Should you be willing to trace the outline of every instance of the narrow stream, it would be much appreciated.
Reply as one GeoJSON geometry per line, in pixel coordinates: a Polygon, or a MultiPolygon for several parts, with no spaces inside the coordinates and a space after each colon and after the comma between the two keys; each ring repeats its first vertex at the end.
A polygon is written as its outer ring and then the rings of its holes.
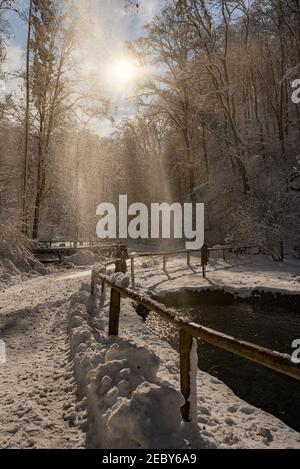
{"type": "MultiPolygon", "coordinates": [[[[218,378],[225,383],[240,397],[251,404],[276,416],[293,428],[300,431],[300,382],[280,374],[223,350],[199,341],[198,350],[199,368],[218,378]]],[[[300,314],[290,313],[282,311],[262,311],[259,307],[250,305],[246,303],[234,303],[229,305],[202,304],[196,307],[175,308],[178,313],[191,319],[197,323],[225,333],[239,339],[254,343],[271,349],[290,354],[292,353],[291,345],[294,339],[300,338],[300,314]]],[[[178,350],[178,332],[155,314],[151,312],[146,320],[148,327],[159,337],[168,341],[172,346],[178,350]]]]}

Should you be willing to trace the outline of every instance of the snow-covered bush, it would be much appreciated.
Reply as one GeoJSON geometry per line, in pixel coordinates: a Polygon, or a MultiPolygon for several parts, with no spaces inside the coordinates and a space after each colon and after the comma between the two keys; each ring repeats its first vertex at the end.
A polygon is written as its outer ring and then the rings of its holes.
{"type": "Polygon", "coordinates": [[[33,270],[35,263],[37,267],[41,267],[30,251],[32,244],[21,231],[20,226],[20,222],[14,209],[4,209],[0,211],[0,270],[11,275],[16,275],[21,271],[27,271],[33,270]]]}
{"type": "MultiPolygon", "coordinates": [[[[0,139],[0,153],[2,154],[0,168],[0,283],[1,281],[1,276],[13,276],[25,271],[28,272],[34,268],[34,264],[38,262],[33,256],[30,251],[33,246],[33,242],[29,240],[22,231],[22,218],[19,206],[19,200],[16,187],[15,188],[16,168],[11,164],[7,163],[7,151],[4,141],[0,139]]],[[[6,129],[0,127],[0,135],[6,129]]]]}
{"type": "Polygon", "coordinates": [[[299,192],[289,190],[287,183],[287,178],[280,178],[280,181],[266,178],[263,184],[258,184],[255,192],[252,193],[233,215],[233,224],[230,231],[230,238],[233,245],[240,246],[247,246],[256,245],[261,247],[263,253],[269,255],[276,261],[283,261],[285,254],[291,254],[295,247],[300,244],[300,226],[299,222],[300,212],[300,197],[299,192]]]}

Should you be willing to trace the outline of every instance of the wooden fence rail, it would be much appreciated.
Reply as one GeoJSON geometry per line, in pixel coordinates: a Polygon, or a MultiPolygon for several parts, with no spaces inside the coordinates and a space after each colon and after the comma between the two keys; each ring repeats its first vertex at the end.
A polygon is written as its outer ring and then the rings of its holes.
{"type": "Polygon", "coordinates": [[[120,244],[95,244],[92,246],[84,247],[86,246],[70,247],[63,246],[57,247],[53,246],[49,247],[42,246],[37,248],[33,250],[34,254],[43,262],[53,262],[54,260],[52,257],[46,260],[43,256],[54,256],[58,259],[60,263],[63,262],[64,258],[72,255],[76,253],[81,251],[90,250],[94,253],[102,256],[116,259],[117,254],[120,244]]]}
{"type": "Polygon", "coordinates": [[[191,364],[191,355],[193,339],[199,339],[208,343],[252,361],[271,369],[296,379],[300,381],[300,367],[292,362],[291,356],[270,350],[245,341],[241,341],[217,331],[197,324],[177,315],[173,310],[143,294],[141,294],[131,289],[120,287],[107,276],[99,272],[96,266],[92,271],[91,288],[91,295],[96,296],[98,292],[98,287],[101,283],[102,289],[102,294],[106,284],[111,288],[111,293],[109,317],[109,336],[117,336],[119,333],[119,321],[121,309],[121,297],[126,297],[143,306],[148,310],[156,313],[162,318],[177,328],[180,335],[180,373],[181,391],[186,403],[181,410],[183,419],[187,421],[191,421],[190,408],[190,400],[191,378],[190,374],[191,364]]]}
{"type": "MultiPolygon", "coordinates": [[[[159,257],[163,259],[163,269],[166,273],[167,269],[167,264],[168,258],[173,257],[179,255],[186,255],[187,266],[191,268],[191,256],[195,254],[201,255],[201,250],[175,250],[177,251],[159,252],[135,253],[130,256],[131,268],[131,283],[134,288],[135,286],[135,260],[139,258],[155,258],[159,257]]],[[[209,252],[222,252],[223,256],[223,260],[226,261],[226,252],[234,252],[238,257],[241,252],[247,253],[247,251],[260,248],[253,246],[249,246],[238,248],[227,246],[221,246],[223,247],[209,248],[208,249],[209,252]]]]}
{"type": "Polygon", "coordinates": [[[100,245],[102,246],[106,245],[108,246],[116,244],[120,245],[122,243],[112,242],[114,243],[110,242],[105,243],[105,241],[88,239],[71,240],[69,239],[60,239],[62,240],[56,239],[52,240],[48,239],[40,239],[37,241],[38,245],[50,248],[57,247],[76,248],[80,247],[82,248],[95,247],[100,245]]]}

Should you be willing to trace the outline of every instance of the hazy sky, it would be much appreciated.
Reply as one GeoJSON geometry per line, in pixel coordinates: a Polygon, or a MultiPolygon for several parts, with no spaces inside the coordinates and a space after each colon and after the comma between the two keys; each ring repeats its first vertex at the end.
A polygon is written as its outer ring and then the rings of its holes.
{"type": "MultiPolygon", "coordinates": [[[[84,58],[84,67],[92,69],[99,70],[99,76],[108,65],[122,59],[122,55],[124,51],[124,42],[127,40],[133,40],[143,34],[143,26],[148,23],[159,10],[164,0],[141,0],[139,10],[133,9],[129,11],[125,11],[124,6],[126,0],[77,0],[78,4],[91,12],[91,34],[93,38],[87,45],[87,53],[84,58]]],[[[27,25],[22,21],[13,13],[9,13],[8,18],[12,26],[12,31],[11,38],[8,44],[7,59],[5,67],[7,72],[12,72],[25,64],[24,50],[26,42],[27,25]]],[[[132,107],[128,105],[124,99],[124,90],[114,89],[114,80],[110,84],[110,90],[105,91],[118,107],[117,120],[131,112],[132,107]]],[[[97,133],[104,135],[108,135],[114,130],[110,121],[106,120],[97,123],[97,133]]],[[[24,10],[28,10],[28,0],[18,0],[24,10]]],[[[16,86],[16,83],[13,79],[10,85],[13,90],[16,86]]]]}

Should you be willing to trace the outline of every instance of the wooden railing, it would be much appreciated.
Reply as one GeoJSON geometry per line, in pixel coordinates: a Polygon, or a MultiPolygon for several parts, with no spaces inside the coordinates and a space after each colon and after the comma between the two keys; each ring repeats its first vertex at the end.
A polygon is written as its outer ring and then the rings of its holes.
{"type": "Polygon", "coordinates": [[[111,291],[109,317],[109,336],[117,336],[119,333],[119,321],[121,309],[121,296],[131,299],[136,303],[143,306],[148,310],[156,313],[162,318],[177,328],[179,332],[180,340],[180,373],[181,391],[186,403],[181,410],[183,419],[187,421],[191,421],[191,406],[190,402],[191,390],[191,356],[193,339],[199,339],[208,343],[252,361],[271,369],[296,379],[300,381],[300,366],[293,364],[290,356],[261,347],[254,344],[239,340],[219,332],[200,325],[178,316],[174,311],[168,308],[144,294],[141,294],[133,290],[119,286],[107,276],[99,272],[98,268],[94,267],[92,271],[91,288],[91,295],[97,296],[99,284],[104,292],[105,285],[111,286],[111,291]]]}
{"type": "MultiPolygon", "coordinates": [[[[70,247],[66,246],[64,242],[64,246],[55,246],[51,245],[51,247],[41,246],[34,249],[34,253],[38,256],[43,256],[47,255],[56,256],[61,263],[65,257],[74,254],[79,251],[90,250],[99,255],[105,256],[109,258],[116,258],[117,254],[120,244],[95,244],[87,246],[78,246],[76,247],[72,245],[72,242],[70,242],[70,247]]],[[[50,258],[49,262],[52,260],[50,258]]]]}
{"type": "MultiPolygon", "coordinates": [[[[167,264],[168,258],[173,257],[178,255],[182,255],[186,256],[187,266],[191,268],[191,259],[192,255],[201,254],[201,250],[178,250],[174,251],[162,252],[157,252],[137,253],[130,256],[131,268],[131,283],[134,288],[135,284],[135,260],[139,258],[151,258],[158,257],[162,258],[163,262],[163,269],[166,273],[167,269],[167,264]]],[[[251,250],[260,249],[255,246],[251,246],[236,248],[228,246],[221,246],[223,247],[209,248],[208,249],[209,252],[222,252],[223,256],[223,260],[226,261],[226,253],[229,252],[234,253],[238,257],[242,253],[246,253],[251,250]]]]}
{"type": "MultiPolygon", "coordinates": [[[[99,245],[103,246],[107,245],[107,246],[116,244],[118,243],[113,243],[107,242],[106,245],[104,240],[104,242],[100,240],[90,239],[81,239],[77,240],[63,239],[59,240],[59,239],[50,240],[46,239],[40,239],[39,238],[38,243],[40,247],[57,248],[61,247],[70,248],[80,248],[78,247],[85,248],[99,246],[99,245]]],[[[119,242],[118,245],[120,244],[119,242]]]]}

